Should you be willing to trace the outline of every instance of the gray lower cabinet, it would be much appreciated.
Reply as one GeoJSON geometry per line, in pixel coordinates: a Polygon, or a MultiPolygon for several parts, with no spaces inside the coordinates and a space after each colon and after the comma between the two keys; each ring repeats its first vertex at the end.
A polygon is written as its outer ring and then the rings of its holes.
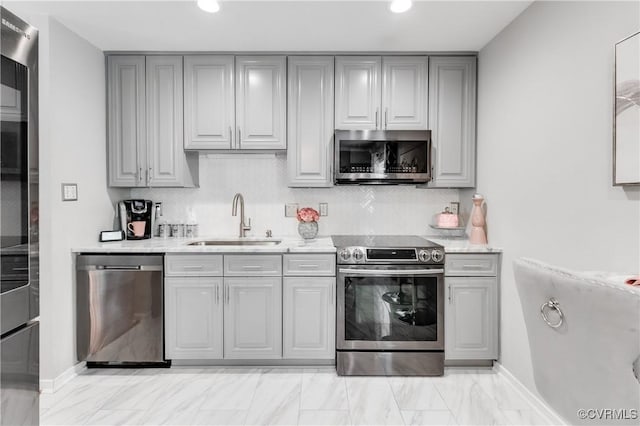
{"type": "Polygon", "coordinates": [[[500,255],[492,254],[447,254],[445,270],[445,360],[494,360],[498,358],[499,307],[498,278],[497,273],[500,255]]]}
{"type": "Polygon", "coordinates": [[[231,359],[277,359],[282,357],[282,277],[233,277],[224,279],[225,292],[224,321],[224,358],[231,359]]]}
{"type": "Polygon", "coordinates": [[[284,277],[283,282],[283,358],[288,359],[335,359],[335,291],[336,281],[335,277],[284,277]]]}
{"type": "Polygon", "coordinates": [[[165,352],[168,359],[214,359],[223,357],[223,332],[222,277],[166,277],[165,282],[165,328],[166,340],[165,352]]]}
{"type": "Polygon", "coordinates": [[[457,57],[431,56],[429,63],[429,128],[432,132],[433,160],[433,177],[429,187],[445,187],[458,188],[475,186],[476,113],[476,56],[457,57]]]}

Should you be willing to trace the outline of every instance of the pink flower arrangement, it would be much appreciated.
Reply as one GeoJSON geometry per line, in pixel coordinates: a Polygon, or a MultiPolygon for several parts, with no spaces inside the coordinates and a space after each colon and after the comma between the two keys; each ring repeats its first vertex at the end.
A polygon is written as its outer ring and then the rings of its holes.
{"type": "Polygon", "coordinates": [[[297,219],[301,222],[316,222],[318,221],[320,216],[318,212],[314,209],[309,207],[304,207],[306,208],[299,209],[297,212],[297,219]]]}

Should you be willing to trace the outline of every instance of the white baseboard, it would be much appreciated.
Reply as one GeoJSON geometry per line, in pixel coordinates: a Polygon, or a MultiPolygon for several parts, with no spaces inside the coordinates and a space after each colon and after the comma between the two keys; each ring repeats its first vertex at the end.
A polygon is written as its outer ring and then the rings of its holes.
{"type": "Polygon", "coordinates": [[[55,378],[51,380],[40,380],[40,389],[41,393],[53,393],[57,391],[86,368],[86,362],[81,362],[69,368],[55,378]]]}
{"type": "Polygon", "coordinates": [[[546,419],[549,424],[558,425],[567,425],[567,423],[543,400],[530,390],[507,369],[503,365],[498,362],[494,362],[494,370],[507,380],[524,399],[530,402],[539,415],[546,419]]]}

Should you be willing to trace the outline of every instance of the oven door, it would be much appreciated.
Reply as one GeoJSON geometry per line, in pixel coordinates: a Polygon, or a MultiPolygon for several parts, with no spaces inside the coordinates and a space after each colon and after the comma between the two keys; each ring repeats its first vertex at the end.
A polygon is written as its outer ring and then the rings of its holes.
{"type": "Polygon", "coordinates": [[[340,266],[338,273],[337,288],[337,350],[444,350],[444,271],[442,267],[426,267],[415,265],[360,265],[358,266],[340,266]]]}

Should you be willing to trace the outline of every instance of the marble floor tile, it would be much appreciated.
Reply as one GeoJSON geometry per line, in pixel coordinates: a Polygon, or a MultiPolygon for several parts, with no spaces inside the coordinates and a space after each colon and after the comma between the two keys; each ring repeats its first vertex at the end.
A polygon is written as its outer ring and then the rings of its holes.
{"type": "Polygon", "coordinates": [[[205,395],[203,403],[200,407],[201,410],[248,410],[259,381],[262,372],[258,369],[242,370],[225,369],[208,377],[212,382],[211,386],[205,395]]]}
{"type": "Polygon", "coordinates": [[[101,426],[106,425],[110,426],[133,425],[139,425],[143,424],[144,415],[147,414],[143,411],[135,410],[99,410],[87,420],[86,425],[101,426]]]}
{"type": "Polygon", "coordinates": [[[448,408],[435,386],[428,378],[416,377],[393,377],[389,379],[392,390],[400,410],[448,410],[448,408]]]}
{"type": "Polygon", "coordinates": [[[305,371],[302,376],[302,384],[300,410],[349,410],[345,379],[338,376],[335,371],[321,371],[305,371]]]}
{"type": "Polygon", "coordinates": [[[422,425],[457,425],[456,420],[452,413],[448,410],[404,410],[401,412],[405,425],[413,425],[417,426],[422,425]]]}
{"type": "Polygon", "coordinates": [[[448,407],[455,417],[458,424],[467,425],[471,424],[492,425],[499,425],[508,424],[504,415],[499,409],[496,401],[486,394],[479,384],[473,380],[469,381],[465,379],[456,379],[448,382],[438,383],[435,385],[448,407]],[[454,380],[458,380],[457,384],[454,380]]]}
{"type": "Polygon", "coordinates": [[[40,395],[41,425],[170,425],[303,424],[344,425],[355,424],[430,425],[434,424],[453,425],[545,425],[549,422],[501,377],[491,370],[446,369],[443,377],[339,377],[332,368],[194,368],[88,371],[74,378],[55,393],[40,395]]]}
{"type": "Polygon", "coordinates": [[[509,425],[517,426],[518,425],[526,426],[533,425],[554,425],[549,420],[541,415],[534,409],[524,409],[522,410],[504,410],[503,413],[507,420],[509,425]]]}
{"type": "Polygon", "coordinates": [[[297,424],[300,401],[300,397],[302,377],[301,371],[267,370],[261,375],[248,412],[246,422],[247,425],[293,425],[297,424]]]}
{"type": "Polygon", "coordinates": [[[399,425],[403,424],[403,420],[387,378],[349,378],[346,382],[351,417],[351,421],[356,425],[399,425]]]}
{"type": "Polygon", "coordinates": [[[200,410],[197,414],[192,425],[196,426],[213,425],[244,425],[247,414],[247,411],[243,410],[200,410]]]}
{"type": "Polygon", "coordinates": [[[166,395],[172,386],[161,378],[163,376],[155,376],[138,383],[122,386],[120,390],[111,397],[107,399],[102,408],[109,410],[148,410],[166,395]]]}
{"type": "Polygon", "coordinates": [[[473,376],[475,381],[480,385],[484,392],[497,402],[498,406],[501,410],[525,410],[530,409],[530,404],[521,396],[520,392],[500,376],[495,374],[474,374],[473,376]]]}
{"type": "Polygon", "coordinates": [[[301,410],[299,414],[298,425],[304,426],[305,425],[315,425],[338,426],[344,426],[351,425],[350,415],[348,410],[301,410]]]}

